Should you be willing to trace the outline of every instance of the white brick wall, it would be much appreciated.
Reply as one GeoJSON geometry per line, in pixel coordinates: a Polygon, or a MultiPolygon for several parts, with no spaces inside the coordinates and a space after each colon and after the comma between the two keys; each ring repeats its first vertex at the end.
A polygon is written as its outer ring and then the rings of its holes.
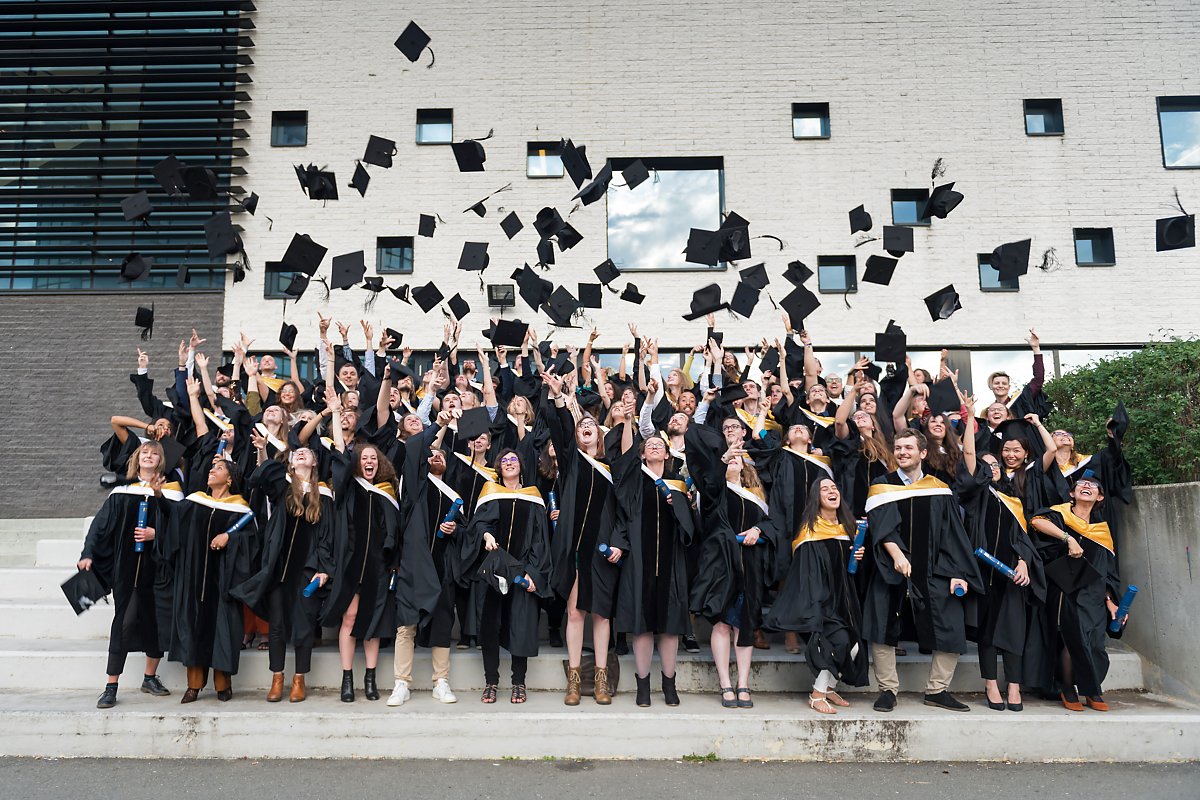
{"type": "MultiPolygon", "coordinates": [[[[1019,343],[1027,327],[1036,325],[1046,345],[1139,343],[1166,331],[1200,334],[1200,251],[1154,252],[1154,218],[1169,215],[1175,186],[1191,212],[1200,212],[1200,171],[1168,171],[1162,167],[1155,97],[1200,94],[1200,7],[1193,0],[1009,2],[807,2],[567,2],[551,5],[485,0],[400,5],[379,0],[260,2],[256,20],[247,186],[262,195],[259,215],[241,218],[254,272],[226,294],[225,344],[243,329],[265,346],[276,339],[284,303],[262,298],[263,261],[280,259],[294,230],[310,234],[334,255],[363,248],[372,273],[376,235],[415,235],[418,212],[438,212],[446,221],[434,239],[416,238],[416,274],[388,277],[388,283],[438,281],[448,295],[460,290],[474,308],[465,330],[485,328],[487,310],[475,276],[454,270],[463,240],[491,241],[488,281],[501,281],[535,254],[534,213],[547,204],[568,212],[575,190],[571,182],[525,178],[525,142],[569,136],[587,147],[594,169],[608,156],[724,155],[726,207],[751,220],[751,234],[773,233],[788,242],[784,253],[768,240],[755,240],[755,262],[766,260],[777,300],[789,288],[780,276],[787,262],[799,258],[815,268],[817,255],[856,253],[860,271],[875,243],[854,250],[845,212],[864,202],[879,227],[890,220],[889,189],[928,186],[930,165],[941,156],[966,200],[948,219],[916,232],[917,252],[903,257],[890,287],[861,284],[846,310],[840,295],[827,295],[808,323],[820,345],[863,346],[894,316],[909,333],[910,345],[1019,343]],[[1055,246],[1064,267],[1049,274],[1031,270],[1017,295],[979,292],[975,254],[1023,237],[1033,237],[1033,261],[1055,246]],[[453,107],[456,140],[494,130],[485,173],[459,174],[449,148],[414,145],[415,108],[453,107]],[[370,133],[397,139],[399,152],[392,170],[373,168],[366,198],[346,186],[370,133]],[[1075,267],[1072,227],[1113,227],[1117,267],[1075,267]],[[1062,97],[1066,136],[1037,138],[1023,133],[1023,98],[1062,97]],[[290,167],[301,160],[336,169],[342,199],[327,205],[305,199],[290,167]],[[832,139],[795,142],[789,112],[793,101],[830,102],[832,139]],[[309,145],[301,150],[269,147],[271,110],[308,109],[309,145]],[[391,44],[412,17],[433,37],[436,66],[411,65],[391,44]],[[953,281],[965,307],[950,320],[932,324],[920,298],[953,281]],[[514,189],[493,199],[484,219],[460,211],[509,181],[514,189]],[[517,210],[527,227],[510,243],[497,225],[508,210],[517,210]]],[[[702,335],[703,322],[683,322],[691,290],[716,278],[731,295],[737,276],[733,272],[632,275],[648,301],[639,308],[606,294],[606,308],[592,316],[614,347],[626,320],[661,335],[663,346],[691,345],[702,335]]],[[[574,289],[606,255],[604,203],[596,203],[570,218],[586,240],[559,258],[550,276],[574,289]]],[[[436,345],[443,320],[384,294],[370,316],[402,330],[414,348],[436,345]]],[[[734,342],[754,340],[779,319],[764,297],[752,322],[720,319],[734,342]]],[[[298,304],[288,303],[288,320],[301,326],[300,346],[313,344],[319,295],[313,290],[298,304]]],[[[365,291],[335,292],[328,308],[340,318],[358,320],[365,291]]],[[[530,321],[533,313],[521,303],[515,315],[530,321]]],[[[582,331],[558,336],[583,341],[582,331]]]]}

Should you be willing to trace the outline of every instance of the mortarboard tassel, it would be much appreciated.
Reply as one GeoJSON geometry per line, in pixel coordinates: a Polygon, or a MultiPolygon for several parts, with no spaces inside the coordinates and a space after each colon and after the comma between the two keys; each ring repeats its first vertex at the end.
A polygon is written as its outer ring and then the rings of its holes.
{"type": "Polygon", "coordinates": [[[765,238],[775,240],[779,245],[780,252],[786,248],[786,244],[783,240],[776,236],[767,234],[763,234],[752,238],[753,239],[761,239],[765,238]]]}
{"type": "Polygon", "coordinates": [[[319,277],[315,280],[321,285],[321,293],[323,302],[327,302],[330,300],[331,292],[331,288],[326,277],[319,277]]]}
{"type": "Polygon", "coordinates": [[[935,181],[946,174],[947,168],[945,161],[942,157],[938,157],[934,163],[931,173],[931,182],[935,181]]]}
{"type": "Polygon", "coordinates": [[[1040,264],[1036,265],[1036,268],[1047,272],[1059,269],[1062,265],[1060,260],[1057,255],[1056,248],[1050,246],[1043,254],[1042,260],[1040,264]]]}

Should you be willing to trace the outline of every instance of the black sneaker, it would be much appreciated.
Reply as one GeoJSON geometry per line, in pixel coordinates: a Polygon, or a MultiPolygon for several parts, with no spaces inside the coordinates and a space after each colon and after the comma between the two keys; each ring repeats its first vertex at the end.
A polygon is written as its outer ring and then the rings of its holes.
{"type": "Polygon", "coordinates": [[[102,694],[99,698],[96,705],[97,709],[107,709],[115,707],[118,685],[114,683],[112,684],[107,684],[102,694]]]}
{"type": "Polygon", "coordinates": [[[688,634],[683,637],[683,645],[686,652],[691,653],[697,653],[701,651],[697,640],[694,634],[688,634]]]}
{"type": "Polygon", "coordinates": [[[151,694],[155,696],[170,696],[169,690],[162,684],[157,675],[149,675],[144,677],[141,687],[141,692],[151,694]]]}
{"type": "Polygon", "coordinates": [[[924,705],[942,708],[948,710],[962,712],[966,712],[970,710],[969,706],[956,699],[952,694],[947,691],[943,691],[932,695],[928,694],[924,695],[924,705]]]}
{"type": "Polygon", "coordinates": [[[895,694],[889,690],[882,690],[873,704],[873,709],[878,712],[892,712],[896,706],[897,698],[895,694]]]}

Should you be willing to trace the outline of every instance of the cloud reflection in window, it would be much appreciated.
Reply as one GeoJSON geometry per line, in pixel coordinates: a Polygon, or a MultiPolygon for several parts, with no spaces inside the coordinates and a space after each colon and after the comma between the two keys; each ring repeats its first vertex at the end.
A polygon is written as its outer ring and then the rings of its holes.
{"type": "Polygon", "coordinates": [[[608,226],[608,255],[620,270],[706,269],[707,265],[689,264],[683,255],[691,228],[716,230],[721,222],[722,171],[717,169],[691,170],[659,170],[652,171],[650,179],[631,190],[622,186],[610,186],[607,192],[608,226]]]}

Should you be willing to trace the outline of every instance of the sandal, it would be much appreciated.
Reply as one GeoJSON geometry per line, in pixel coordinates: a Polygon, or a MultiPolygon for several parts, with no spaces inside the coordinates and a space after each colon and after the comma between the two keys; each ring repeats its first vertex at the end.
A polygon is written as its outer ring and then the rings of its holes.
{"type": "Polygon", "coordinates": [[[498,686],[494,684],[487,684],[484,690],[480,701],[485,704],[493,704],[497,702],[498,686]]]}
{"type": "Polygon", "coordinates": [[[724,708],[734,708],[738,707],[736,696],[733,687],[721,687],[719,691],[722,696],[721,703],[724,708]],[[726,693],[733,694],[735,698],[727,700],[723,697],[726,693]]]}
{"type": "Polygon", "coordinates": [[[527,697],[525,685],[515,685],[512,687],[510,701],[513,704],[522,704],[526,702],[527,697]]]}
{"type": "Polygon", "coordinates": [[[266,651],[270,649],[269,641],[265,639],[262,639],[257,646],[257,650],[262,651],[266,651]]]}
{"type": "Polygon", "coordinates": [[[736,704],[738,708],[743,708],[747,709],[755,707],[752,699],[750,699],[751,691],[749,688],[743,687],[738,687],[736,691],[737,699],[736,704]],[[747,695],[747,699],[742,701],[741,697],[742,694],[747,695]]]}
{"type": "Polygon", "coordinates": [[[826,697],[834,706],[843,707],[849,707],[851,704],[840,696],[837,692],[831,691],[826,692],[826,697]]]}
{"type": "Polygon", "coordinates": [[[827,695],[823,697],[817,697],[814,695],[810,694],[808,703],[811,708],[821,714],[834,715],[838,712],[833,708],[827,695]]]}

